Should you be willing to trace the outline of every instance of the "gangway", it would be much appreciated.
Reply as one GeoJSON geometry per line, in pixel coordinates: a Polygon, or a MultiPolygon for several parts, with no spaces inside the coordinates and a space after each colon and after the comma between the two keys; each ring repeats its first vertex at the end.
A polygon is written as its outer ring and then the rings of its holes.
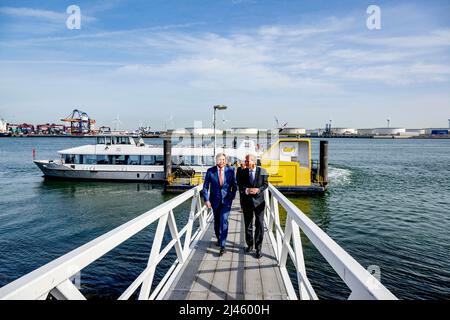
{"type": "Polygon", "coordinates": [[[202,185],[195,187],[76,249],[22,277],[0,288],[0,299],[46,299],[50,296],[57,299],[84,300],[85,296],[74,284],[71,279],[82,270],[121,244],[152,224],[157,224],[146,268],[137,277],[120,296],[119,301],[135,297],[140,300],[157,299],[289,299],[316,300],[318,296],[308,278],[304,260],[301,233],[308,238],[311,243],[331,266],[351,291],[347,299],[381,299],[396,300],[395,296],[270,183],[265,192],[266,205],[265,210],[266,229],[261,260],[244,253],[243,217],[236,199],[233,204],[230,220],[230,231],[227,246],[228,252],[219,258],[218,248],[214,247],[212,213],[202,202],[201,195],[202,185]],[[155,283],[155,272],[157,267],[174,247],[177,258],[157,283],[155,283]],[[190,200],[190,209],[188,221],[180,230],[173,210],[190,200]],[[289,275],[287,264],[288,258],[292,261],[298,285],[294,285],[289,275]],[[162,249],[163,239],[167,227],[170,232],[170,240],[162,249]],[[280,205],[286,212],[286,220],[283,226],[280,222],[280,205]]]}

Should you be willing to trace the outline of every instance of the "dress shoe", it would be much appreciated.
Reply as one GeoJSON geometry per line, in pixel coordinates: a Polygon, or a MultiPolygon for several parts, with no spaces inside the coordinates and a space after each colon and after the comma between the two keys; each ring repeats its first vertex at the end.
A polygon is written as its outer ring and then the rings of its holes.
{"type": "Polygon", "coordinates": [[[260,250],[256,250],[256,252],[255,256],[257,259],[261,258],[262,255],[260,250]]]}
{"type": "Polygon", "coordinates": [[[252,246],[247,246],[246,250],[244,250],[248,253],[252,251],[252,246]]]}
{"type": "Polygon", "coordinates": [[[219,252],[219,256],[222,256],[226,251],[224,247],[221,247],[219,252]]]}

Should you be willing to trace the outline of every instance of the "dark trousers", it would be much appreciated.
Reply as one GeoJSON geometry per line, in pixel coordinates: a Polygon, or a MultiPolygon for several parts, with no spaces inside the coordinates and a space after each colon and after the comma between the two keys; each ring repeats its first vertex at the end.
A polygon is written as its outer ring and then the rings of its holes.
{"type": "Polygon", "coordinates": [[[214,228],[215,234],[218,240],[221,247],[225,247],[225,243],[227,238],[228,232],[228,218],[231,210],[231,206],[225,206],[221,203],[217,208],[213,208],[214,220],[214,228]]]}
{"type": "Polygon", "coordinates": [[[253,204],[246,204],[243,208],[245,227],[245,237],[247,246],[253,247],[254,244],[256,250],[261,250],[264,232],[264,214],[265,202],[255,207],[253,204]],[[255,231],[253,237],[253,217],[255,217],[255,231]]]}

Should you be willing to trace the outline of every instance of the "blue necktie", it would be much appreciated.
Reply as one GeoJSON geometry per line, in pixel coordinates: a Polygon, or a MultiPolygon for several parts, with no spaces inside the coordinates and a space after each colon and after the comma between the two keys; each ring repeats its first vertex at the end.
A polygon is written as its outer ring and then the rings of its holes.
{"type": "Polygon", "coordinates": [[[254,183],[254,170],[251,170],[250,173],[250,182],[252,186],[254,183]]]}

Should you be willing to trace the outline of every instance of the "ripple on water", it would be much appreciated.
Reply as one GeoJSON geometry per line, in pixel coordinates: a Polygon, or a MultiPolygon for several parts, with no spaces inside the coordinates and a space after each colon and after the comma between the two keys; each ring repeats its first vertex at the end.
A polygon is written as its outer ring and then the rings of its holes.
{"type": "Polygon", "coordinates": [[[350,169],[344,168],[340,168],[332,166],[330,166],[328,176],[329,182],[331,187],[342,186],[347,185],[351,183],[351,177],[352,173],[350,169]]]}

